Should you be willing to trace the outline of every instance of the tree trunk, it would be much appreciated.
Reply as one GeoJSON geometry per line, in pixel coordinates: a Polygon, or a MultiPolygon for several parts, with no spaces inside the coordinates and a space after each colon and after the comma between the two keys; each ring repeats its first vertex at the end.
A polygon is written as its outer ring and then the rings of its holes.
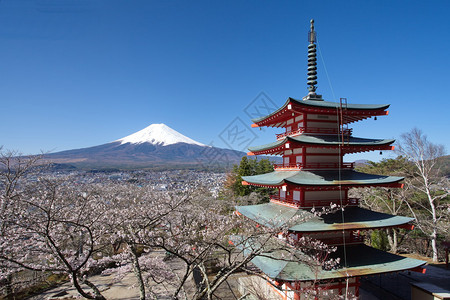
{"type": "Polygon", "coordinates": [[[438,258],[437,241],[437,217],[436,206],[434,200],[436,200],[432,197],[430,189],[428,183],[427,178],[423,178],[426,185],[426,192],[430,206],[431,210],[432,218],[432,232],[430,236],[431,236],[432,253],[433,262],[438,262],[438,258]]]}
{"type": "Polygon", "coordinates": [[[138,281],[140,297],[141,300],[145,300],[146,293],[145,289],[145,285],[142,277],[142,273],[139,262],[137,252],[136,246],[134,245],[129,245],[129,248],[132,255],[132,259],[133,269],[135,275],[138,281]]]}
{"type": "Polygon", "coordinates": [[[13,278],[12,274],[9,274],[2,283],[3,284],[4,282],[5,286],[6,299],[11,300],[15,298],[13,294],[12,284],[12,280],[13,278]]]}
{"type": "MultiPolygon", "coordinates": [[[[78,276],[74,271],[71,275],[72,277],[72,281],[74,286],[80,295],[84,297],[84,298],[98,300],[106,300],[97,289],[97,290],[99,293],[98,295],[92,296],[93,295],[89,293],[84,291],[81,287],[78,281],[78,276]]],[[[93,284],[89,282],[92,286],[93,284]]]]}
{"type": "Polygon", "coordinates": [[[431,235],[432,254],[432,256],[433,262],[438,262],[438,258],[437,241],[437,235],[436,228],[433,228],[433,231],[431,235]]]}
{"type": "Polygon", "coordinates": [[[390,248],[390,252],[396,254],[398,250],[398,244],[397,231],[394,229],[390,228],[386,230],[387,235],[390,248]]]}
{"type": "Polygon", "coordinates": [[[197,290],[196,294],[194,299],[198,300],[205,299],[205,294],[207,294],[207,286],[201,270],[199,266],[195,266],[192,273],[193,277],[197,290]]]}
{"type": "Polygon", "coordinates": [[[103,295],[102,295],[100,291],[93,283],[86,279],[83,279],[83,283],[90,287],[94,292],[95,298],[97,300],[106,300],[103,295]]]}

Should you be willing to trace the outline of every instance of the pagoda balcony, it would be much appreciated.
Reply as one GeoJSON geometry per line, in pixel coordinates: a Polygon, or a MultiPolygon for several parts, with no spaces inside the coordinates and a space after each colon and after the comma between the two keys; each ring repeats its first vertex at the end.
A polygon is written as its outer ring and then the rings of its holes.
{"type": "Polygon", "coordinates": [[[301,204],[302,203],[298,200],[293,200],[293,198],[291,197],[281,197],[277,195],[274,195],[270,196],[270,201],[274,203],[285,205],[290,207],[299,208],[300,208],[301,204]]]}
{"type": "Polygon", "coordinates": [[[326,207],[332,204],[341,205],[341,200],[343,206],[359,206],[359,198],[336,199],[320,200],[305,200],[307,201],[294,200],[293,197],[281,197],[277,195],[270,196],[270,201],[274,203],[279,204],[285,205],[290,207],[299,208],[326,207]]]}
{"type": "Polygon", "coordinates": [[[354,167],[354,162],[345,162],[341,164],[339,163],[327,163],[321,162],[319,163],[310,163],[304,164],[300,163],[288,164],[275,164],[273,165],[275,170],[291,170],[312,169],[353,169],[354,167]]]}
{"type": "Polygon", "coordinates": [[[277,140],[281,140],[287,136],[295,136],[299,135],[303,133],[319,134],[323,135],[332,134],[343,134],[349,137],[352,133],[352,129],[345,129],[342,131],[336,128],[320,128],[310,127],[306,128],[302,127],[300,128],[295,130],[284,132],[286,133],[276,134],[276,136],[277,140]]]}
{"type": "Polygon", "coordinates": [[[330,238],[316,238],[329,246],[347,245],[362,244],[364,241],[364,236],[360,235],[353,235],[345,237],[345,243],[342,236],[330,238]]]}

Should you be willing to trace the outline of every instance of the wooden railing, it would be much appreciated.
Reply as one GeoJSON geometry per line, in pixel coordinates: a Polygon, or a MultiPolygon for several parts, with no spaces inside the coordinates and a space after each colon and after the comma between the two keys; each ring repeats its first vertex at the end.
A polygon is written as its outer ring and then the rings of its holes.
{"type": "MultiPolygon", "coordinates": [[[[327,238],[318,238],[319,240],[328,245],[340,245],[344,244],[344,240],[342,236],[341,237],[327,238]]],[[[364,236],[358,235],[351,235],[345,238],[345,244],[359,244],[364,242],[364,236]]]]}
{"type": "MultiPolygon", "coordinates": [[[[325,134],[341,134],[343,133],[339,130],[335,128],[320,128],[310,127],[306,128],[302,127],[301,128],[283,133],[279,134],[276,134],[277,140],[283,139],[284,137],[289,136],[295,136],[304,133],[325,134]]],[[[352,133],[352,129],[344,129],[343,132],[344,135],[351,135],[352,133]]]]}
{"type": "Polygon", "coordinates": [[[271,196],[270,197],[270,201],[273,202],[290,206],[298,208],[301,204],[299,200],[293,200],[293,198],[291,197],[281,197],[278,195],[273,195],[271,196]]]}
{"type": "Polygon", "coordinates": [[[304,164],[300,163],[288,164],[274,164],[274,169],[276,170],[280,170],[284,169],[287,170],[314,169],[336,169],[340,168],[343,169],[353,169],[354,167],[354,163],[352,162],[345,162],[341,164],[339,163],[333,163],[319,162],[317,163],[310,163],[304,164]]]}
{"type": "MultiPolygon", "coordinates": [[[[341,205],[341,199],[332,199],[330,200],[306,200],[305,204],[301,206],[307,208],[312,207],[324,207],[329,206],[332,204],[341,205]]],[[[342,199],[342,205],[345,206],[358,206],[359,204],[359,198],[349,198],[347,199],[342,199]]]]}
{"type": "MultiPolygon", "coordinates": [[[[299,208],[326,207],[332,204],[341,205],[341,199],[319,200],[306,200],[306,203],[299,200],[294,200],[292,196],[282,197],[278,195],[270,195],[270,201],[273,202],[299,208]]],[[[359,206],[359,198],[349,198],[347,199],[342,199],[342,206],[359,206]]]]}

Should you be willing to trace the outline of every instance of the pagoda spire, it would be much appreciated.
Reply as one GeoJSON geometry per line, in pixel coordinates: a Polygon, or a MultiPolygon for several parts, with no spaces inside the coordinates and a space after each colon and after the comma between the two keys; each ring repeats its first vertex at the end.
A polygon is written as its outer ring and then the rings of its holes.
{"type": "Polygon", "coordinates": [[[308,37],[309,44],[308,47],[308,69],[307,76],[308,74],[307,82],[309,93],[309,95],[315,95],[317,81],[317,74],[316,43],[315,45],[316,39],[316,33],[314,30],[314,21],[312,18],[310,22],[311,23],[310,32],[309,30],[308,37]]]}

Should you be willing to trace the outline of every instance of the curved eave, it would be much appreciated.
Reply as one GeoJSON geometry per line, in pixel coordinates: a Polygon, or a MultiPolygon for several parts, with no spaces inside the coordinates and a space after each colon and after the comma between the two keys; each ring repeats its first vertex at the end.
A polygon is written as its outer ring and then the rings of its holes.
{"type": "MultiPolygon", "coordinates": [[[[341,266],[336,269],[327,271],[318,266],[317,269],[297,261],[288,261],[282,258],[286,256],[287,251],[279,250],[266,253],[253,259],[252,263],[268,276],[273,279],[285,281],[305,281],[324,280],[371,275],[417,269],[426,264],[426,262],[419,260],[401,256],[375,249],[365,245],[354,245],[345,247],[347,267],[341,266]]],[[[340,257],[343,265],[343,247],[338,247],[337,251],[330,256],[334,257],[340,257]]],[[[300,253],[295,256],[299,257],[303,255],[300,253]]]]}
{"type": "Polygon", "coordinates": [[[252,123],[252,127],[260,127],[264,126],[277,127],[282,127],[286,126],[286,123],[288,119],[292,117],[292,112],[289,108],[288,110],[288,106],[290,103],[290,97],[281,107],[270,114],[259,118],[252,119],[253,125],[252,123]]]}
{"type": "Polygon", "coordinates": [[[344,209],[344,218],[345,222],[342,221],[342,214],[341,210],[312,219],[306,222],[292,226],[290,230],[297,232],[309,233],[318,232],[324,232],[348,230],[364,230],[386,228],[405,227],[404,225],[409,224],[415,220],[409,217],[397,216],[376,212],[357,207],[348,207],[344,209]]]}
{"type": "MultiPolygon", "coordinates": [[[[251,119],[254,123],[251,127],[260,127],[264,126],[277,127],[285,127],[287,119],[291,118],[293,112],[296,112],[300,114],[305,113],[330,114],[336,115],[336,111],[341,108],[341,104],[334,102],[311,100],[297,100],[293,98],[288,98],[284,105],[272,113],[261,118],[251,119]]],[[[389,114],[386,110],[390,105],[386,104],[375,105],[369,104],[348,104],[343,106],[343,122],[346,124],[359,121],[374,116],[380,116],[389,114]]]]}
{"type": "Polygon", "coordinates": [[[342,221],[342,211],[338,211],[320,216],[315,216],[310,210],[293,208],[273,203],[256,205],[242,206],[235,207],[238,212],[248,218],[264,226],[272,228],[288,225],[290,231],[304,233],[329,232],[347,230],[364,230],[395,227],[410,227],[405,225],[410,224],[414,219],[409,217],[397,216],[381,213],[357,207],[348,207],[344,209],[344,218],[345,222],[342,221]]]}
{"type": "MultiPolygon", "coordinates": [[[[336,109],[340,109],[341,104],[337,102],[322,101],[312,100],[299,100],[289,97],[288,100],[299,105],[306,107],[318,109],[330,109],[335,113],[336,109]]],[[[390,104],[354,104],[348,103],[347,105],[343,104],[343,108],[353,113],[362,112],[371,112],[384,111],[389,108],[390,104]]]]}
{"type": "Polygon", "coordinates": [[[246,154],[250,155],[262,155],[260,154],[267,155],[279,155],[283,154],[285,150],[288,150],[285,145],[288,141],[288,138],[283,138],[285,139],[281,140],[271,143],[259,146],[253,147],[249,147],[248,150],[251,151],[246,154]]]}
{"type": "Polygon", "coordinates": [[[363,173],[350,170],[330,170],[326,171],[320,170],[313,170],[309,171],[276,171],[264,174],[251,176],[243,176],[243,184],[255,185],[258,186],[279,187],[284,185],[288,185],[312,187],[326,186],[331,187],[361,187],[378,186],[401,187],[398,183],[405,178],[401,177],[376,175],[363,173]],[[341,178],[341,180],[337,180],[337,178],[341,178]]]}
{"type": "Polygon", "coordinates": [[[245,183],[242,184],[246,185],[244,184],[257,185],[263,186],[278,187],[284,185],[285,183],[286,178],[293,176],[300,172],[298,171],[285,171],[281,172],[277,171],[274,171],[274,172],[263,174],[251,176],[243,176],[242,178],[245,183]]]}
{"type": "Polygon", "coordinates": [[[343,145],[343,147],[348,146],[367,146],[390,145],[396,141],[393,139],[371,139],[355,137],[344,137],[343,143],[340,139],[340,136],[336,135],[328,136],[315,135],[317,136],[303,134],[303,135],[296,136],[292,137],[288,136],[287,139],[291,142],[295,144],[296,143],[303,145],[316,145],[320,146],[324,145],[336,146],[343,145]]]}
{"type": "Polygon", "coordinates": [[[336,148],[340,147],[345,154],[369,151],[386,150],[393,150],[395,146],[389,146],[396,141],[392,139],[379,140],[375,139],[367,139],[352,137],[345,139],[343,143],[338,140],[339,138],[337,135],[333,136],[318,136],[301,135],[293,137],[289,136],[281,140],[271,143],[259,146],[249,148],[248,155],[281,155],[284,151],[305,146],[313,148],[336,148]],[[289,146],[285,145],[289,143],[289,146]]]}

